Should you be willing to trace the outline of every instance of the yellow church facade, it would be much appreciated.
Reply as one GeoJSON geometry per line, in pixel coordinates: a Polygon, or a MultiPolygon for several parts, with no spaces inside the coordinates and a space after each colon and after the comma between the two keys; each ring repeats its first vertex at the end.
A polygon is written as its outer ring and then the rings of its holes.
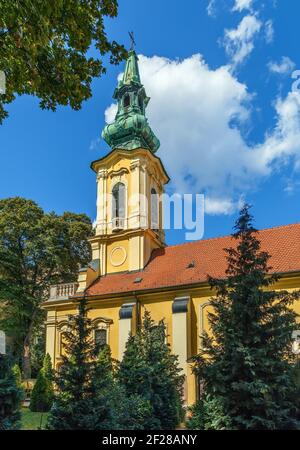
{"type": "MultiPolygon", "coordinates": [[[[141,322],[145,310],[149,311],[154,321],[165,320],[168,342],[174,354],[178,355],[179,364],[185,376],[184,399],[186,404],[194,403],[198,394],[198,383],[192,371],[190,360],[201,349],[201,333],[208,328],[207,315],[212,294],[207,282],[207,275],[224,278],[226,267],[226,256],[223,249],[232,245],[231,236],[190,242],[174,246],[166,246],[163,225],[162,195],[169,178],[161,160],[155,153],[160,144],[146,120],[145,109],[149,100],[140,79],[136,54],[132,49],[129,53],[123,77],[115,91],[114,96],[118,103],[118,109],[114,123],[106,126],[102,135],[112,149],[106,156],[93,162],[91,166],[97,180],[97,216],[95,224],[95,235],[91,238],[92,260],[88,267],[80,269],[77,283],[73,283],[51,286],[49,299],[42,305],[47,312],[46,331],[46,350],[50,355],[56,370],[61,363],[63,335],[67,327],[68,315],[77,313],[78,303],[84,296],[88,300],[89,316],[93,321],[95,342],[109,344],[113,358],[121,360],[129,334],[134,332],[141,322]]],[[[281,274],[280,280],[274,288],[292,290],[300,288],[300,224],[296,224],[259,231],[263,248],[272,255],[271,261],[272,271],[281,274]]],[[[300,314],[300,305],[295,305],[296,310],[300,314]]]]}

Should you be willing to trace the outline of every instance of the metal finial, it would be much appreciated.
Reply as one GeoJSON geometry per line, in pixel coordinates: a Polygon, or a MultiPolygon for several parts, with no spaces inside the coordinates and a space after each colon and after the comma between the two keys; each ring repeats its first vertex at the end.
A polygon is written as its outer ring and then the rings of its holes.
{"type": "Polygon", "coordinates": [[[130,50],[134,50],[134,48],[136,44],[134,37],[134,33],[132,32],[128,32],[131,42],[131,45],[130,50]]]}

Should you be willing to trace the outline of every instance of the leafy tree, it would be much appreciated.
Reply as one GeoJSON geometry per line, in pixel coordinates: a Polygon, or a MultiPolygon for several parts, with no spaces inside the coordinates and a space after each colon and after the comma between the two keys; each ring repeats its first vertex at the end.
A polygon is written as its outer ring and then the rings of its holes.
{"type": "Polygon", "coordinates": [[[43,366],[39,372],[37,379],[31,394],[30,405],[30,410],[34,412],[45,412],[49,411],[52,405],[54,399],[53,380],[53,373],[50,354],[49,356],[48,352],[44,357],[43,366]]]}
{"type": "Polygon", "coordinates": [[[20,412],[20,405],[22,398],[22,390],[18,387],[15,374],[14,373],[11,366],[11,362],[8,356],[0,354],[0,430],[16,429],[19,428],[20,412]]]}
{"type": "Polygon", "coordinates": [[[91,321],[87,316],[86,300],[84,299],[79,304],[79,314],[70,316],[68,326],[68,331],[65,332],[65,340],[64,344],[65,354],[59,372],[56,377],[56,383],[58,391],[48,419],[47,428],[52,429],[101,429],[103,423],[110,420],[109,403],[101,389],[106,382],[108,387],[112,378],[109,372],[110,362],[107,353],[98,359],[99,349],[95,346],[93,336],[93,327],[91,321]]]}
{"type": "Polygon", "coordinates": [[[118,11],[118,0],[33,0],[14,1],[0,0],[0,69],[6,74],[6,93],[0,97],[0,124],[7,115],[4,105],[13,101],[15,97],[23,94],[36,95],[40,100],[40,108],[55,110],[58,105],[69,105],[76,110],[80,109],[82,102],[91,97],[91,85],[93,78],[101,76],[106,70],[103,64],[102,57],[108,55],[112,64],[117,64],[127,55],[124,47],[113,40],[109,40],[106,34],[104,21],[108,18],[116,18],[118,11]],[[93,54],[89,51],[94,47],[93,54]]]}
{"type": "Polygon", "coordinates": [[[37,378],[39,371],[43,367],[43,363],[45,355],[46,339],[46,331],[44,326],[41,326],[40,322],[38,322],[37,325],[33,331],[32,343],[30,351],[31,363],[31,378],[37,378]]]}
{"type": "Polygon", "coordinates": [[[22,389],[22,377],[20,368],[18,364],[14,364],[12,367],[12,371],[15,377],[17,387],[22,389]]]}
{"type": "Polygon", "coordinates": [[[138,395],[150,403],[152,410],[151,422],[146,424],[145,428],[148,429],[158,428],[163,429],[174,429],[182,418],[182,406],[181,402],[182,392],[183,377],[180,373],[177,361],[177,357],[171,354],[169,346],[166,342],[166,332],[164,322],[160,321],[158,325],[153,322],[148,311],[146,311],[144,317],[142,326],[137,332],[135,336],[130,336],[126,346],[126,350],[122,361],[120,365],[119,378],[121,385],[124,386],[127,396],[138,395]]]}
{"type": "Polygon", "coordinates": [[[92,235],[92,227],[90,219],[86,215],[66,212],[61,216],[51,213],[46,213],[33,201],[15,197],[0,201],[0,299],[1,317],[0,326],[7,334],[13,338],[15,345],[14,351],[18,358],[21,354],[23,358],[23,374],[25,379],[31,376],[30,357],[33,333],[41,324],[44,318],[44,313],[40,307],[40,303],[47,298],[49,286],[60,282],[71,282],[76,280],[79,265],[85,265],[91,260],[90,248],[87,238],[92,235]]]}
{"type": "Polygon", "coordinates": [[[209,321],[212,334],[203,336],[203,349],[196,359],[195,371],[204,380],[207,394],[222,407],[222,412],[230,421],[232,429],[273,429],[296,428],[300,425],[296,421],[297,410],[295,395],[296,391],[295,384],[291,376],[291,368],[295,358],[291,350],[292,331],[296,329],[296,315],[290,307],[299,297],[299,292],[273,291],[272,287],[279,277],[275,275],[270,275],[269,254],[261,250],[260,241],[252,224],[253,220],[249,210],[249,206],[245,204],[240,213],[232,237],[236,242],[236,246],[226,249],[228,265],[226,273],[227,278],[222,280],[209,278],[210,285],[215,290],[216,296],[211,299],[213,313],[209,314],[209,321]]]}

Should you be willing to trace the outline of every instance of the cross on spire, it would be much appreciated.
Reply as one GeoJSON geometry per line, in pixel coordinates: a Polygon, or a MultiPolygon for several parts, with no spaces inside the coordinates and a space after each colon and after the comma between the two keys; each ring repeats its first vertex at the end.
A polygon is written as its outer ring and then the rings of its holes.
{"type": "Polygon", "coordinates": [[[131,42],[131,45],[130,50],[134,50],[136,43],[134,37],[134,35],[133,30],[132,32],[128,32],[131,42]]]}

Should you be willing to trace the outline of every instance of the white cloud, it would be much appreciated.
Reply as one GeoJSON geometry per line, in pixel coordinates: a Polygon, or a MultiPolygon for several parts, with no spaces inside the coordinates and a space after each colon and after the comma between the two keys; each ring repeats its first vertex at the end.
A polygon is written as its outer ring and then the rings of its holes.
{"type": "Polygon", "coordinates": [[[271,20],[267,20],[265,23],[265,39],[267,43],[271,43],[272,42],[274,38],[274,34],[273,21],[271,20]]]}
{"type": "Polygon", "coordinates": [[[232,61],[233,67],[234,67],[243,62],[252,51],[254,48],[254,40],[255,36],[260,30],[262,26],[262,22],[254,15],[248,15],[243,17],[237,28],[233,29],[225,29],[224,40],[224,44],[226,52],[230,57],[232,61]]]}
{"type": "Polygon", "coordinates": [[[96,137],[98,138],[93,139],[90,143],[89,149],[93,151],[98,149],[101,142],[100,137],[96,137]]]}
{"type": "MultiPolygon", "coordinates": [[[[171,188],[180,193],[206,193],[206,211],[211,214],[229,214],[239,206],[242,198],[251,188],[257,188],[258,182],[268,176],[287,162],[293,160],[296,168],[300,165],[300,91],[291,91],[285,98],[278,98],[275,103],[276,127],[267,133],[263,142],[255,146],[249,146],[243,137],[241,129],[247,126],[251,110],[251,98],[246,85],[239,82],[231,72],[229,66],[224,66],[211,70],[199,54],[181,61],[155,56],[151,58],[139,56],[141,76],[147,92],[151,99],[147,111],[150,124],[162,143],[157,155],[162,159],[171,178],[171,188]]],[[[117,108],[111,105],[105,112],[106,121],[112,122],[117,108]]]]}
{"type": "Polygon", "coordinates": [[[251,10],[252,8],[253,0],[235,0],[235,3],[232,10],[241,12],[243,10],[251,10]]]}
{"type": "Polygon", "coordinates": [[[272,61],[268,63],[268,67],[271,72],[276,73],[282,75],[290,73],[294,70],[295,66],[295,64],[289,57],[283,56],[280,62],[276,62],[272,61]]]}
{"type": "Polygon", "coordinates": [[[210,0],[207,6],[206,11],[207,9],[207,14],[211,17],[215,17],[216,13],[216,0],[210,0]]]}

